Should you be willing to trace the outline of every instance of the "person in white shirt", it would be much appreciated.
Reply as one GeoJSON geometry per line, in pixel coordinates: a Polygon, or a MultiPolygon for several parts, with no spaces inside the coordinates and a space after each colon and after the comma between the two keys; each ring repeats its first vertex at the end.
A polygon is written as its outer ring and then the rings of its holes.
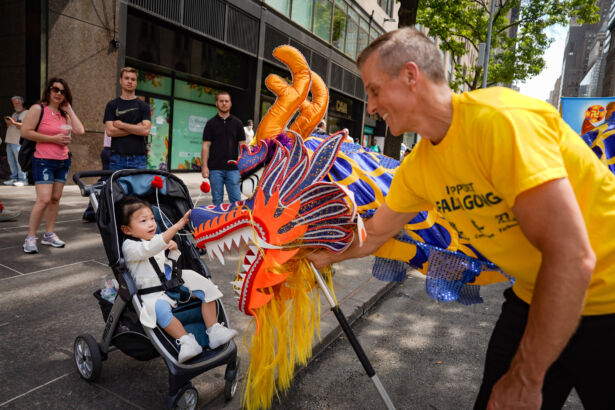
{"type": "Polygon", "coordinates": [[[253,124],[253,120],[250,119],[246,121],[246,125],[244,128],[244,130],[246,138],[246,144],[250,145],[253,139],[254,133],[253,124]]]}
{"type": "Polygon", "coordinates": [[[11,99],[15,112],[10,116],[5,116],[4,118],[7,129],[5,140],[6,146],[7,158],[11,172],[9,180],[4,181],[4,185],[24,186],[27,182],[26,174],[21,169],[18,160],[18,155],[20,148],[20,131],[23,119],[28,111],[24,106],[24,99],[19,96],[13,96],[11,99]]]}

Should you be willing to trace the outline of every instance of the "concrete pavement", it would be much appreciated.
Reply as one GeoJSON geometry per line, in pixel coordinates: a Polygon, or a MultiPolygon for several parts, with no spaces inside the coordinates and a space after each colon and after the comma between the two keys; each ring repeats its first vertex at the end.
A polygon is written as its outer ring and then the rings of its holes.
{"type": "MultiPolygon", "coordinates": [[[[96,224],[84,224],[80,217],[89,200],[81,197],[75,185],[65,187],[55,232],[67,243],[66,248],[56,249],[39,244],[39,254],[23,254],[22,244],[27,232],[29,213],[35,199],[35,186],[16,187],[0,185],[0,199],[7,208],[21,208],[24,212],[16,222],[0,222],[0,347],[0,408],[85,408],[89,409],[132,408],[162,408],[168,391],[167,370],[161,359],[139,362],[119,352],[113,352],[103,364],[102,376],[95,384],[81,380],[73,363],[73,341],[79,334],[90,333],[100,342],[104,323],[97,302],[91,294],[100,287],[100,277],[110,272],[96,224]]],[[[371,277],[371,259],[367,258],[342,263],[334,280],[334,288],[342,309],[351,323],[358,318],[395,285],[379,281],[371,277]]],[[[224,294],[224,301],[232,326],[241,331],[237,340],[241,361],[241,379],[247,370],[248,358],[243,335],[250,325],[250,319],[238,311],[230,283],[235,277],[237,257],[227,257],[225,266],[205,258],[213,278],[224,294]]],[[[224,366],[199,376],[192,381],[199,393],[199,407],[236,409],[240,407],[241,383],[236,398],[227,404],[220,399],[224,386],[223,374],[224,366]]],[[[333,314],[323,304],[320,342],[315,340],[314,351],[315,356],[342,333],[333,314]]],[[[198,196],[201,179],[199,173],[177,173],[188,187],[194,199],[198,196]]],[[[211,197],[207,195],[197,205],[210,204],[211,197]]],[[[39,232],[39,238],[45,229],[43,224],[39,232]]]]}

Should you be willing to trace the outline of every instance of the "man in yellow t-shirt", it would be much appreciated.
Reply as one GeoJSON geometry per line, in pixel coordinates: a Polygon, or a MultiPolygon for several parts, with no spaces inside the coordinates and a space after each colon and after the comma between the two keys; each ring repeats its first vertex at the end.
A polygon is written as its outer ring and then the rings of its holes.
{"type": "Polygon", "coordinates": [[[430,39],[413,29],[405,28],[382,35],[361,53],[358,60],[368,97],[368,112],[380,114],[395,136],[407,131],[418,132],[423,138],[403,162],[395,176],[385,202],[365,225],[369,236],[361,248],[357,242],[340,255],[322,251],[309,256],[316,267],[372,253],[393,236],[420,210],[437,209],[473,247],[516,280],[514,286],[505,292],[505,302],[488,346],[483,382],[474,408],[560,408],[574,386],[586,408],[615,408],[615,390],[610,385],[615,358],[612,347],[615,342],[615,212],[615,177],[549,105],[504,88],[491,88],[458,95],[452,93],[446,82],[440,52],[430,39]]]}

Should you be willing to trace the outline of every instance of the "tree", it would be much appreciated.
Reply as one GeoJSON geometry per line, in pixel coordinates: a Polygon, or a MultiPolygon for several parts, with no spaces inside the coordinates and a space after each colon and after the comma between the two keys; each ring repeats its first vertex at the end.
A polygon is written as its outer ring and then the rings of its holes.
{"type": "MultiPolygon", "coordinates": [[[[576,18],[579,23],[593,23],[599,20],[597,2],[592,0],[496,0],[490,49],[491,47],[487,86],[499,83],[507,84],[528,79],[540,73],[545,66],[544,53],[552,40],[548,38],[547,29],[555,24],[568,24],[570,18],[576,18]]],[[[437,37],[441,40],[440,48],[444,51],[452,54],[456,73],[450,82],[453,89],[460,90],[465,83],[471,90],[482,87],[483,68],[477,66],[479,44],[486,42],[489,21],[490,5],[489,0],[419,0],[416,22],[429,29],[429,35],[437,37]],[[467,54],[473,49],[474,60],[469,67],[461,64],[461,57],[467,54]]],[[[410,1],[400,1],[401,6],[410,1]]],[[[398,15],[402,15],[401,7],[398,15]]]]}

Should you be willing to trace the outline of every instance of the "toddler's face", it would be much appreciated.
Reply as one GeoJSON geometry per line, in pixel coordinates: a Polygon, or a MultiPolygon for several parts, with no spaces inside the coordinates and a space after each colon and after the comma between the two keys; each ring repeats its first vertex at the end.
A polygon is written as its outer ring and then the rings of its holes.
{"type": "Polygon", "coordinates": [[[157,227],[153,213],[149,207],[143,207],[132,214],[129,226],[123,226],[124,233],[131,236],[139,239],[150,240],[154,237],[157,227]]]}

